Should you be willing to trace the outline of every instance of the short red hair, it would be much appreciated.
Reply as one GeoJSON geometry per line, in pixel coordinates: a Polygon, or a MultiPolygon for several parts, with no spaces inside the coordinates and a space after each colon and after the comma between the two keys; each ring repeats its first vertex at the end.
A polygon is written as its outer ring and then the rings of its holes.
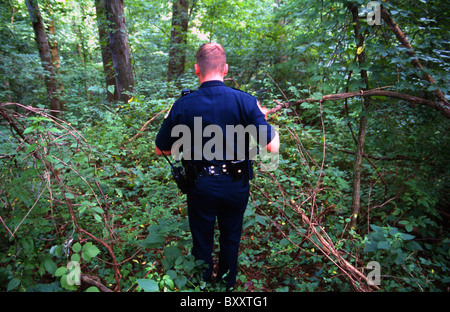
{"type": "Polygon", "coordinates": [[[205,75],[212,73],[223,72],[226,62],[226,56],[224,48],[220,44],[216,43],[204,43],[199,49],[196,55],[196,61],[202,74],[205,75]]]}

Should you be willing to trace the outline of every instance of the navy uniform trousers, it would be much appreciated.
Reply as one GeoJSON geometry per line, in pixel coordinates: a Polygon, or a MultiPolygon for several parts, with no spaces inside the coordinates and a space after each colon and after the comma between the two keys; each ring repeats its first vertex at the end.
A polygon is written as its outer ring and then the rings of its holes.
{"type": "Polygon", "coordinates": [[[193,187],[187,194],[188,211],[189,221],[193,239],[193,248],[192,253],[197,260],[204,260],[208,267],[203,274],[204,281],[210,281],[213,269],[213,260],[212,256],[214,241],[214,236],[216,217],[220,233],[219,242],[220,251],[219,254],[219,264],[218,277],[223,279],[227,287],[233,287],[237,276],[237,261],[244,213],[248,202],[249,194],[249,184],[248,180],[244,178],[234,183],[229,175],[219,175],[217,176],[200,176],[193,187]]]}

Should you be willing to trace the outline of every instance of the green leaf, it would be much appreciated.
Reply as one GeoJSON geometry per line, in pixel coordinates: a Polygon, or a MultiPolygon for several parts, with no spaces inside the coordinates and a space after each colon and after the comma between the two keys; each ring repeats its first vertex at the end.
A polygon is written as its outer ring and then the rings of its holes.
{"type": "Polygon", "coordinates": [[[376,252],[377,250],[377,244],[378,246],[377,242],[368,242],[365,246],[364,250],[362,251],[367,252],[376,252]]]}
{"type": "Polygon", "coordinates": [[[177,276],[173,279],[175,283],[179,289],[183,288],[186,285],[187,281],[188,281],[186,276],[182,275],[181,276],[177,276]]]}
{"type": "Polygon", "coordinates": [[[177,277],[177,273],[173,270],[169,270],[165,273],[173,280],[177,277]]]}
{"type": "Polygon", "coordinates": [[[65,193],[65,197],[69,199],[73,199],[76,197],[71,193],[65,193]]]}
{"type": "Polygon", "coordinates": [[[61,130],[56,128],[52,128],[47,131],[54,133],[58,133],[62,131],[61,130]]]}
{"type": "Polygon", "coordinates": [[[264,216],[260,216],[262,215],[255,214],[255,218],[256,222],[257,222],[265,226],[267,223],[267,218],[264,216]]]}
{"type": "Polygon", "coordinates": [[[311,98],[315,100],[319,100],[322,99],[323,94],[319,92],[314,92],[311,97],[311,98]]]}
{"type": "Polygon", "coordinates": [[[59,277],[62,276],[68,272],[67,268],[65,267],[61,267],[57,269],[54,274],[55,277],[59,277]]]}
{"type": "Polygon", "coordinates": [[[95,220],[99,222],[103,221],[102,220],[101,216],[95,213],[94,216],[95,220]]]}
{"type": "Polygon", "coordinates": [[[142,245],[146,248],[156,248],[161,247],[161,246],[164,242],[164,236],[160,234],[151,234],[147,236],[147,238],[143,241],[142,245]]]}
{"type": "Polygon", "coordinates": [[[153,280],[145,279],[138,279],[136,281],[141,288],[146,292],[157,292],[159,291],[159,287],[157,282],[153,280]]]}
{"type": "Polygon", "coordinates": [[[61,280],[61,287],[67,290],[77,290],[77,286],[76,284],[70,285],[68,282],[68,278],[72,277],[71,276],[66,274],[62,276],[60,282],[61,280]]]}
{"type": "Polygon", "coordinates": [[[104,210],[102,208],[95,206],[91,208],[94,212],[96,212],[100,214],[103,214],[104,212],[104,210]]]}
{"type": "Polygon", "coordinates": [[[37,145],[38,144],[32,144],[28,146],[26,150],[26,153],[30,153],[36,149],[37,145]]]}
{"type": "Polygon", "coordinates": [[[175,261],[178,257],[182,255],[182,250],[180,247],[176,246],[169,246],[165,248],[163,253],[167,258],[171,258],[172,259],[175,261]]]}
{"type": "Polygon", "coordinates": [[[175,264],[176,260],[182,255],[182,250],[180,247],[176,246],[169,246],[165,248],[163,253],[165,257],[162,262],[166,270],[172,268],[175,264]]]}
{"type": "Polygon", "coordinates": [[[23,133],[23,134],[27,134],[35,130],[37,128],[34,126],[30,126],[32,127],[26,128],[23,133]]]}
{"type": "Polygon", "coordinates": [[[56,264],[52,259],[48,258],[43,263],[45,268],[50,274],[54,275],[57,268],[56,264]]]}
{"type": "Polygon", "coordinates": [[[156,248],[161,247],[161,246],[164,242],[164,235],[160,233],[160,227],[157,225],[152,225],[148,227],[149,234],[146,239],[142,242],[143,247],[146,248],[156,248]]]}
{"type": "Polygon", "coordinates": [[[422,251],[423,249],[420,245],[420,244],[414,241],[411,241],[405,244],[405,248],[410,251],[422,251]]]}
{"type": "Polygon", "coordinates": [[[100,292],[100,291],[97,287],[93,286],[89,287],[86,291],[87,292],[100,292]]]}
{"type": "Polygon", "coordinates": [[[109,85],[107,88],[108,92],[109,92],[113,94],[114,94],[115,88],[115,86],[113,85],[109,85]]]}
{"type": "Polygon", "coordinates": [[[82,256],[84,260],[89,261],[99,253],[100,251],[97,247],[90,242],[87,242],[83,247],[82,256]]]}
{"type": "Polygon", "coordinates": [[[394,227],[395,228],[390,228],[388,232],[391,236],[394,236],[397,232],[398,234],[398,229],[394,227]]]}
{"type": "Polygon", "coordinates": [[[390,248],[390,246],[388,242],[386,241],[382,241],[377,244],[377,248],[380,249],[389,250],[390,248]]]}
{"type": "Polygon", "coordinates": [[[82,247],[81,244],[77,242],[78,243],[76,243],[72,246],[72,250],[76,253],[81,251],[82,247]]]}
{"type": "Polygon", "coordinates": [[[53,246],[52,246],[50,250],[50,254],[58,257],[62,256],[62,255],[64,251],[63,247],[61,246],[63,245],[55,245],[53,246]]]}
{"type": "Polygon", "coordinates": [[[415,236],[413,235],[408,234],[404,233],[400,233],[402,239],[405,240],[411,240],[415,238],[415,236]]]}
{"type": "Polygon", "coordinates": [[[58,163],[58,160],[53,157],[52,155],[48,155],[46,158],[46,160],[47,160],[51,163],[58,163]]]}
{"type": "Polygon", "coordinates": [[[370,224],[371,229],[374,231],[378,232],[383,230],[381,227],[373,224],[370,224]]]}
{"type": "Polygon", "coordinates": [[[71,261],[80,262],[81,258],[79,254],[77,253],[72,255],[71,256],[71,261]]]}
{"type": "Polygon", "coordinates": [[[34,244],[33,240],[31,238],[27,237],[22,240],[22,245],[24,249],[25,253],[31,254],[35,252],[34,244]]]}
{"type": "Polygon", "coordinates": [[[166,286],[170,289],[173,289],[174,287],[174,281],[167,275],[166,274],[163,278],[163,281],[166,286]]]}
{"type": "Polygon", "coordinates": [[[10,291],[18,287],[19,286],[21,281],[17,278],[13,278],[8,284],[7,289],[7,291],[10,291]]]}

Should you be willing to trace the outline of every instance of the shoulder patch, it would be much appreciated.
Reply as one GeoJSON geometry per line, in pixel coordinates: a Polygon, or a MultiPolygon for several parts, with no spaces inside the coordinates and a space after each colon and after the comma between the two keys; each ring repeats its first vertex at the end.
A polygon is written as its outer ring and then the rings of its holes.
{"type": "Polygon", "coordinates": [[[183,89],[181,92],[181,97],[183,97],[187,95],[195,92],[196,90],[187,89],[183,89]]]}

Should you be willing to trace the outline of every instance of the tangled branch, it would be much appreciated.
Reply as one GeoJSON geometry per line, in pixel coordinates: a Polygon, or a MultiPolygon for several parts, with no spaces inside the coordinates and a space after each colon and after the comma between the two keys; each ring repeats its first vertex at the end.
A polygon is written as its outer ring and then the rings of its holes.
{"type": "Polygon", "coordinates": [[[268,114],[272,114],[286,108],[293,106],[299,105],[306,102],[309,103],[340,100],[342,99],[358,97],[364,97],[381,96],[400,99],[411,103],[424,105],[432,108],[439,111],[443,115],[447,118],[450,118],[450,106],[446,105],[446,103],[442,101],[434,101],[410,95],[391,91],[381,90],[384,88],[380,88],[376,89],[368,90],[357,92],[353,92],[325,95],[318,99],[309,98],[305,99],[301,99],[296,101],[282,102],[275,100],[274,101],[277,105],[268,111],[268,114]]]}
{"type": "MultiPolygon", "coordinates": [[[[28,148],[35,145],[26,157],[34,160],[35,164],[40,163],[45,172],[43,177],[50,195],[51,207],[55,199],[52,190],[51,184],[55,182],[57,187],[70,216],[74,229],[79,235],[79,239],[82,240],[84,235],[105,247],[112,259],[112,263],[116,284],[115,290],[120,291],[120,281],[121,277],[112,244],[104,240],[99,238],[82,227],[79,223],[75,211],[75,205],[74,201],[79,195],[69,187],[62,174],[64,171],[74,172],[83,182],[90,191],[89,196],[94,196],[95,201],[101,209],[106,210],[107,203],[104,197],[104,205],[96,193],[95,189],[102,194],[102,191],[98,183],[92,184],[77,171],[73,165],[72,166],[63,160],[69,150],[74,154],[83,153],[89,157],[92,149],[87,145],[86,140],[79,132],[68,123],[49,114],[45,110],[38,108],[29,106],[25,106],[18,103],[0,103],[0,114],[10,127],[12,133],[16,135],[20,138],[18,149],[28,152],[28,148]],[[30,116],[35,116],[44,117],[46,121],[52,124],[55,130],[46,129],[40,132],[32,131],[28,122],[30,116]],[[20,113],[13,110],[8,109],[9,106],[24,112],[20,113]],[[61,156],[54,156],[58,151],[61,156]],[[72,141],[66,139],[71,137],[72,141]],[[40,141],[43,144],[36,144],[40,141]],[[59,164],[58,168],[54,165],[59,164]]],[[[46,189],[43,189],[35,201],[34,205],[30,208],[21,221],[13,231],[7,227],[2,217],[0,217],[1,222],[13,239],[18,229],[29,215],[44,193],[46,189]]],[[[105,226],[109,231],[111,239],[114,232],[109,228],[106,214],[103,214],[105,226]]],[[[65,224],[58,227],[63,228],[65,224]]],[[[85,281],[91,281],[89,278],[85,281]]],[[[10,157],[14,158],[15,154],[10,157]]]]}
{"type": "MultiPolygon", "coordinates": [[[[310,185],[308,189],[301,189],[291,181],[289,174],[281,168],[277,168],[290,182],[289,192],[295,191],[297,199],[303,198],[303,201],[295,201],[292,196],[289,196],[286,189],[273,173],[267,172],[270,177],[278,192],[273,195],[269,194],[256,184],[252,183],[252,187],[256,188],[269,202],[278,202],[279,211],[288,222],[290,226],[303,240],[299,243],[295,243],[289,238],[289,234],[285,233],[279,226],[263,209],[258,206],[258,212],[267,217],[277,228],[284,238],[288,239],[291,243],[298,248],[298,253],[302,252],[302,245],[306,242],[313,244],[322,254],[340,269],[347,278],[358,291],[367,291],[378,290],[379,288],[368,280],[368,278],[362,273],[362,269],[356,267],[344,258],[344,254],[336,247],[336,242],[333,241],[322,226],[322,220],[327,211],[319,208],[317,199],[326,188],[323,187],[321,182],[327,146],[323,139],[322,159],[320,163],[312,158],[302,144],[295,131],[286,127],[287,131],[296,142],[299,155],[303,157],[303,161],[309,170],[308,162],[312,162],[316,166],[320,166],[320,171],[316,181],[310,185]],[[300,223],[286,216],[285,209],[290,209],[295,212],[300,223]]],[[[322,132],[322,136],[325,137],[325,128],[322,116],[322,100],[317,100],[320,105],[322,132]]],[[[285,107],[281,102],[277,109],[285,107]]],[[[254,196],[252,193],[252,198],[254,201],[254,196]]]]}

